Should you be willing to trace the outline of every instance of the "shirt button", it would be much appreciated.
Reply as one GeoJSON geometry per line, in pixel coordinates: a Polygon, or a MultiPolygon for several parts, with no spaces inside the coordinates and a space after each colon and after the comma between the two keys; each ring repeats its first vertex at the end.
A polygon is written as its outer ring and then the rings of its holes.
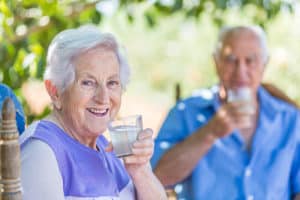
{"type": "Polygon", "coordinates": [[[247,200],[254,200],[254,196],[253,195],[249,195],[247,198],[247,200]]]}
{"type": "Polygon", "coordinates": [[[198,114],[196,118],[198,119],[196,120],[202,123],[206,121],[206,117],[202,114],[198,114]]]}
{"type": "Polygon", "coordinates": [[[251,176],[252,172],[251,169],[246,169],[245,174],[246,178],[247,177],[251,176]]]}
{"type": "Polygon", "coordinates": [[[182,110],[181,111],[185,109],[186,105],[184,103],[180,102],[180,104],[179,102],[177,106],[178,110],[182,110]]]}

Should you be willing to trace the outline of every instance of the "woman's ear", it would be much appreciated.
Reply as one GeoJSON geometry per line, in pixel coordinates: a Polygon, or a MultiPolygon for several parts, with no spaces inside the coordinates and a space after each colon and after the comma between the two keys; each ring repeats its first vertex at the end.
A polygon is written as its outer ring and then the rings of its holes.
{"type": "Polygon", "coordinates": [[[52,80],[45,80],[44,83],[47,91],[51,99],[54,106],[57,110],[61,110],[61,99],[58,92],[57,87],[50,81],[52,80]]]}

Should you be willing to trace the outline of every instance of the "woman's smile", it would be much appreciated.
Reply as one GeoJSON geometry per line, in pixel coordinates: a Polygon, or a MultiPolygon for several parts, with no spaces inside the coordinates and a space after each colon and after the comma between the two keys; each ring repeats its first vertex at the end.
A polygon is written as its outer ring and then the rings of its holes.
{"type": "Polygon", "coordinates": [[[109,111],[109,108],[104,109],[94,108],[87,108],[88,111],[97,117],[103,117],[107,115],[109,111]]]}

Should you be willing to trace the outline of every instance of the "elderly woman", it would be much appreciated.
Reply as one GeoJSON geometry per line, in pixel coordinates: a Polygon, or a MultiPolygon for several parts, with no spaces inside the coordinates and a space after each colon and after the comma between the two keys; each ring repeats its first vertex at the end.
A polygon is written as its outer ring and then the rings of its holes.
{"type": "Polygon", "coordinates": [[[112,35],[99,32],[97,28],[92,26],[85,26],[80,28],[63,31],[56,36],[49,47],[47,58],[48,63],[44,77],[45,81],[45,86],[52,101],[53,111],[50,116],[33,124],[28,128],[20,139],[21,144],[23,200],[32,200],[95,199],[99,200],[114,199],[152,199],[157,200],[166,199],[163,187],[152,172],[149,163],[153,150],[152,130],[148,129],[143,130],[139,135],[138,139],[133,145],[133,154],[121,160],[111,151],[112,145],[104,138],[103,133],[106,129],[108,122],[116,116],[121,104],[121,95],[128,82],[130,71],[127,61],[121,52],[118,44],[112,35]]]}

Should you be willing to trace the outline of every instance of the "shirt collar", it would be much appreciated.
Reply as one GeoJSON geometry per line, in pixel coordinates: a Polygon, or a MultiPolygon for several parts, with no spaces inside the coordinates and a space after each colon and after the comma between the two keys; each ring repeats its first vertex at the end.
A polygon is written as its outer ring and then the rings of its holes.
{"type": "Polygon", "coordinates": [[[267,118],[272,119],[276,116],[276,113],[280,110],[281,104],[281,102],[277,101],[268,91],[261,86],[260,86],[258,90],[258,98],[259,104],[260,114],[263,113],[265,114],[267,118]]]}

